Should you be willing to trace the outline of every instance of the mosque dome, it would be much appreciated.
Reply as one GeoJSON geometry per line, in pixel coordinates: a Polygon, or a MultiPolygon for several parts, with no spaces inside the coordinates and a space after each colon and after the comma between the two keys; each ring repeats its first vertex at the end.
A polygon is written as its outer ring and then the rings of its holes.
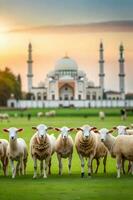
{"type": "Polygon", "coordinates": [[[66,71],[72,70],[76,70],[77,72],[78,66],[76,62],[74,62],[76,61],[67,56],[66,56],[57,61],[56,65],[55,66],[55,70],[57,71],[61,71],[68,70],[66,71]]]}

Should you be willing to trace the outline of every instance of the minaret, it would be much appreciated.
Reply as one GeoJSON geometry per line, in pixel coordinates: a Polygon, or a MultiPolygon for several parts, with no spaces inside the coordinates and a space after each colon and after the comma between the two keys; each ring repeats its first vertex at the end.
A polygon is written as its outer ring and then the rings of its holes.
{"type": "Polygon", "coordinates": [[[103,56],[104,51],[103,47],[103,43],[101,41],[100,45],[99,54],[99,85],[102,89],[103,93],[104,91],[104,75],[105,77],[104,70],[104,54],[103,56]]]}
{"type": "Polygon", "coordinates": [[[28,58],[27,62],[28,66],[28,71],[27,75],[28,83],[28,93],[31,93],[32,85],[32,80],[33,76],[32,71],[32,62],[33,64],[32,57],[32,47],[31,43],[29,43],[28,48],[28,58]]]}
{"type": "Polygon", "coordinates": [[[124,48],[122,43],[119,48],[120,55],[119,62],[119,90],[122,96],[122,98],[125,98],[125,79],[124,64],[125,60],[124,59],[124,48]]]}

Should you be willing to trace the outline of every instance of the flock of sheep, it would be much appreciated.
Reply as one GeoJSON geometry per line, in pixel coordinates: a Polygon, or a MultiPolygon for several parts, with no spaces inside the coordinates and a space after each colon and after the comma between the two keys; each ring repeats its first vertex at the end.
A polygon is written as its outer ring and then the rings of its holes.
{"type": "MultiPolygon", "coordinates": [[[[48,127],[43,124],[41,124],[36,127],[31,127],[36,131],[30,140],[30,153],[33,160],[34,166],[34,173],[33,178],[37,178],[37,160],[41,161],[40,162],[40,176],[47,177],[47,175],[51,173],[51,163],[52,155],[56,152],[59,165],[59,175],[62,175],[62,158],[68,158],[68,166],[69,174],[71,174],[71,169],[72,159],[73,155],[74,143],[81,163],[81,177],[84,177],[85,174],[84,169],[86,159],[88,163],[88,177],[93,173],[93,168],[92,163],[95,158],[97,164],[95,173],[97,173],[101,157],[102,159],[103,157],[104,173],[106,173],[106,161],[109,152],[112,157],[116,159],[117,165],[117,177],[120,178],[121,168],[125,174],[124,165],[124,161],[127,160],[129,161],[129,170],[133,175],[133,129],[127,130],[130,128],[125,126],[120,126],[114,127],[110,130],[103,128],[99,130],[95,127],[93,127],[86,125],[76,128],[70,128],[66,127],[58,128],[48,127]],[[53,135],[48,134],[48,130],[52,129],[60,132],[57,138],[53,135]],[[73,140],[70,133],[73,129],[77,131],[75,138],[75,143],[73,140]],[[117,136],[113,136],[112,133],[116,129],[118,134],[117,136]]],[[[20,175],[26,174],[26,168],[28,157],[28,150],[26,142],[21,138],[17,137],[18,133],[22,131],[22,128],[19,129],[12,127],[8,129],[6,128],[2,129],[9,134],[9,142],[4,139],[0,139],[0,159],[2,163],[3,167],[4,175],[7,176],[8,174],[8,162],[10,161],[12,172],[12,178],[15,178],[16,174],[20,175]],[[15,165],[15,161],[17,161],[16,167],[15,165]]]]}

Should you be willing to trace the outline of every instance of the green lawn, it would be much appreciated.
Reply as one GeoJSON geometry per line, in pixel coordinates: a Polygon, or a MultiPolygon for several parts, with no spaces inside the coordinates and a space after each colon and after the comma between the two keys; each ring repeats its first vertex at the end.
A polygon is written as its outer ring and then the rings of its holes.
{"type": "MultiPolygon", "coordinates": [[[[44,113],[51,110],[55,110],[56,112],[56,116],[65,117],[73,116],[78,117],[76,116],[83,117],[94,116],[98,116],[99,111],[101,111],[101,110],[105,112],[106,116],[119,116],[120,114],[120,109],[122,108],[37,108],[21,109],[23,110],[18,109],[0,108],[0,113],[5,113],[5,112],[9,114],[9,115],[13,117],[13,116],[17,114],[17,116],[21,117],[22,116],[27,116],[28,113],[35,117],[35,115],[36,117],[38,112],[42,112],[44,113]]],[[[129,108],[128,111],[128,116],[133,116],[133,109],[129,108]]]]}
{"type": "MultiPolygon", "coordinates": [[[[9,177],[3,177],[2,169],[0,172],[0,200],[7,199],[5,200],[23,199],[27,200],[32,199],[50,199],[50,198],[54,200],[58,199],[70,199],[74,200],[83,199],[93,199],[104,200],[105,198],[110,199],[133,199],[133,177],[130,175],[122,175],[120,179],[116,179],[116,173],[115,160],[109,157],[107,163],[107,173],[105,176],[103,173],[103,167],[101,162],[98,174],[94,175],[90,178],[87,177],[87,165],[86,168],[86,178],[82,179],[80,177],[80,161],[75,150],[74,153],[72,167],[72,176],[68,175],[67,164],[67,160],[64,160],[63,165],[63,173],[62,177],[58,176],[58,165],[56,155],[53,156],[52,165],[52,175],[45,179],[39,178],[35,180],[32,179],[33,173],[33,163],[29,155],[27,171],[27,175],[23,177],[22,176],[18,177],[14,180],[11,179],[11,172],[9,177]]],[[[133,117],[131,115],[125,122],[121,122],[120,117],[107,117],[104,121],[100,121],[98,117],[62,117],[40,118],[42,119],[32,118],[30,122],[25,118],[11,118],[10,122],[4,122],[0,123],[0,138],[8,138],[7,133],[2,133],[2,128],[7,127],[13,126],[18,127],[23,127],[25,132],[18,134],[26,140],[28,145],[30,138],[34,132],[31,128],[33,125],[37,125],[40,123],[44,123],[47,125],[59,127],[66,125],[70,127],[76,127],[80,126],[84,124],[88,124],[93,125],[99,128],[105,127],[110,128],[113,126],[120,124],[130,125],[133,121],[133,117]]],[[[56,131],[54,135],[59,135],[56,131]]],[[[75,132],[72,133],[74,138],[75,132]]],[[[48,132],[53,134],[53,131],[48,132]]]]}

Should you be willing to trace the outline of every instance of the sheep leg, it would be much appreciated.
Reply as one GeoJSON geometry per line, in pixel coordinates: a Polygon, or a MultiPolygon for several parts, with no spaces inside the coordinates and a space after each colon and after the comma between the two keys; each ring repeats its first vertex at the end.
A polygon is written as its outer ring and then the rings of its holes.
{"type": "Polygon", "coordinates": [[[37,161],[36,157],[33,157],[34,165],[34,173],[33,177],[34,179],[37,178],[37,161]]]}
{"type": "Polygon", "coordinates": [[[116,158],[117,164],[116,168],[117,166],[117,178],[120,178],[120,174],[121,166],[121,160],[122,160],[120,156],[117,156],[116,158]]]}
{"type": "Polygon", "coordinates": [[[43,160],[41,160],[40,163],[40,176],[44,175],[43,174],[43,160]]]}
{"type": "Polygon", "coordinates": [[[50,176],[51,172],[51,158],[50,158],[48,166],[49,167],[48,170],[49,168],[48,173],[50,176]]]}
{"type": "Polygon", "coordinates": [[[69,176],[71,173],[71,165],[72,159],[72,155],[71,153],[68,159],[68,164],[69,176]]]}
{"type": "Polygon", "coordinates": [[[12,178],[15,178],[16,174],[16,169],[14,163],[15,162],[11,159],[10,158],[10,163],[12,170],[12,178]]]}
{"type": "Polygon", "coordinates": [[[81,176],[83,179],[84,175],[84,159],[80,153],[79,156],[79,157],[81,161],[81,176]]]}
{"type": "Polygon", "coordinates": [[[45,161],[44,159],[44,174],[43,178],[47,178],[47,172],[46,174],[48,166],[50,158],[49,156],[48,159],[47,157],[45,161]]]}
{"type": "Polygon", "coordinates": [[[133,175],[133,162],[131,160],[130,162],[130,167],[132,175],[133,175]]]}
{"type": "Polygon", "coordinates": [[[62,175],[62,160],[60,154],[57,154],[58,161],[59,165],[59,175],[62,175]]]}
{"type": "MultiPolygon", "coordinates": [[[[95,174],[97,174],[99,166],[100,163],[98,158],[97,157],[96,162],[97,168],[96,166],[95,174]]],[[[92,169],[92,168],[91,167],[91,169],[92,169]]]]}
{"type": "Polygon", "coordinates": [[[26,170],[27,162],[27,158],[23,160],[24,164],[24,175],[26,175],[26,170]]]}
{"type": "Polygon", "coordinates": [[[92,155],[90,155],[90,157],[88,161],[88,176],[91,176],[92,170],[91,172],[92,166],[92,161],[94,156],[92,155]]]}
{"type": "Polygon", "coordinates": [[[106,173],[106,164],[107,160],[107,156],[108,155],[104,156],[103,161],[104,169],[104,173],[106,173]]]}
{"type": "Polygon", "coordinates": [[[123,174],[125,174],[125,170],[124,165],[125,161],[126,160],[122,159],[122,168],[123,174]]]}
{"type": "Polygon", "coordinates": [[[21,157],[20,160],[20,171],[21,175],[24,175],[24,166],[23,157],[21,157]]]}
{"type": "Polygon", "coordinates": [[[20,175],[21,171],[20,166],[20,159],[17,163],[16,168],[16,174],[19,175],[20,175]]]}
{"type": "Polygon", "coordinates": [[[8,176],[8,161],[9,163],[8,157],[6,157],[4,162],[5,168],[5,176],[8,176]]]}
{"type": "Polygon", "coordinates": [[[8,158],[4,158],[2,161],[3,168],[4,176],[7,176],[8,174],[7,170],[8,164],[8,158]]]}

